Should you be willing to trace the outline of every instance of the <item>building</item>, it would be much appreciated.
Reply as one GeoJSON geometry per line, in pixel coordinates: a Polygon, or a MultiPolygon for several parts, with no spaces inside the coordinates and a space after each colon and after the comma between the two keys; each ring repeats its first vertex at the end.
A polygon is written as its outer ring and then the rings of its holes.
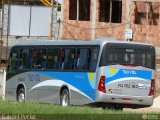
{"type": "Polygon", "coordinates": [[[160,0],[64,0],[63,3],[63,15],[62,22],[63,26],[62,33],[62,37],[68,38],[72,38],[73,37],[77,39],[93,39],[97,37],[112,37],[124,40],[125,38],[125,29],[132,29],[133,33],[133,37],[132,40],[150,43],[157,45],[160,45],[160,0]]]}
{"type": "MultiPolygon", "coordinates": [[[[0,66],[2,62],[2,64],[4,64],[8,61],[6,59],[8,58],[9,50],[10,47],[8,46],[11,46],[15,44],[20,41],[32,40],[36,40],[47,39],[51,36],[51,37],[52,39],[54,34],[55,36],[53,29],[53,25],[55,28],[56,24],[55,26],[56,19],[52,21],[52,25],[51,25],[47,28],[50,29],[46,32],[50,32],[51,35],[49,36],[43,35],[29,36],[31,35],[22,35],[18,33],[19,31],[15,28],[17,27],[11,27],[14,29],[12,30],[16,32],[19,34],[10,34],[11,29],[10,25],[12,20],[15,22],[16,20],[18,24],[14,23],[13,24],[21,29],[20,30],[21,31],[23,31],[24,28],[26,32],[28,30],[26,26],[26,25],[28,21],[26,23],[27,18],[27,14],[25,14],[21,11],[23,11],[23,8],[30,8],[29,10],[31,11],[31,6],[33,11],[33,8],[40,8],[41,6],[42,10],[44,7],[45,9],[49,8],[50,10],[50,12],[48,9],[47,13],[49,17],[45,17],[48,21],[48,25],[51,20],[51,11],[56,11],[53,13],[53,17],[55,17],[55,18],[60,16],[60,12],[59,12],[61,8],[60,4],[56,1],[58,0],[2,0],[0,3],[0,47],[0,66]],[[19,12],[16,11],[11,8],[14,7],[19,7],[19,12]],[[21,28],[21,22],[23,23],[23,27],[21,28]],[[14,13],[16,14],[16,18],[13,14],[10,13],[14,13]],[[19,18],[23,21],[18,21],[18,19],[19,18]],[[11,18],[13,18],[12,16],[13,15],[15,19],[14,20],[11,18]],[[51,9],[52,7],[50,6],[53,6],[54,10],[51,9]],[[50,30],[52,27],[52,31],[50,31],[50,30]],[[54,26],[53,24],[54,21],[54,26]],[[12,12],[13,10],[14,12],[12,12]]],[[[28,13],[30,13],[30,21],[31,19],[31,12],[28,13]]],[[[44,12],[41,16],[43,17],[44,12]]],[[[40,10],[39,13],[41,14],[40,10]]],[[[24,10],[25,12],[26,10],[26,9],[24,10]]],[[[42,21],[43,22],[45,23],[46,22],[42,21]]],[[[35,17],[36,19],[36,14],[35,17]]],[[[43,27],[42,29],[44,29],[43,27]]]]}

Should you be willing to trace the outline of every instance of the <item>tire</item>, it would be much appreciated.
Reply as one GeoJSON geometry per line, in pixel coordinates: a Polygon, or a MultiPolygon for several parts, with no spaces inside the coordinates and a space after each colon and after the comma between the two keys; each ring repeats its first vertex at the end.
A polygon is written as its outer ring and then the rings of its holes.
{"type": "Polygon", "coordinates": [[[25,101],[25,89],[24,88],[20,88],[17,93],[17,100],[18,102],[22,102],[25,101]]]}
{"type": "Polygon", "coordinates": [[[60,102],[61,106],[65,107],[70,105],[70,98],[68,89],[64,89],[61,94],[60,97],[60,102]]]}

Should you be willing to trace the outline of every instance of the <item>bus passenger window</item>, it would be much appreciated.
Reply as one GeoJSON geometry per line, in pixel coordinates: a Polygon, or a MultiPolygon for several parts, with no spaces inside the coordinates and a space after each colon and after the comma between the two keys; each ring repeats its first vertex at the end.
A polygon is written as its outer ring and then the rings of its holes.
{"type": "Polygon", "coordinates": [[[42,70],[45,70],[46,68],[46,63],[47,59],[46,54],[46,49],[42,49],[41,52],[42,56],[41,54],[41,62],[42,70]]]}
{"type": "MultiPolygon", "coordinates": [[[[90,56],[89,49],[83,48],[84,49],[80,49],[80,53],[79,66],[79,70],[88,70],[88,61],[90,58],[90,56]]],[[[78,62],[77,61],[77,63],[78,63],[78,62]]]]}
{"type": "Polygon", "coordinates": [[[64,67],[65,70],[73,70],[74,68],[75,56],[76,50],[74,49],[65,49],[65,54],[64,67]]]}
{"type": "Polygon", "coordinates": [[[91,57],[89,67],[90,72],[91,71],[95,71],[97,63],[98,58],[98,54],[99,50],[97,48],[93,48],[95,49],[92,49],[91,57]]]}
{"type": "Polygon", "coordinates": [[[34,49],[33,52],[33,68],[36,69],[41,69],[42,68],[41,61],[42,52],[41,49],[34,49]]]}
{"type": "Polygon", "coordinates": [[[33,58],[32,53],[33,53],[32,49],[29,49],[29,68],[32,69],[33,69],[33,58]]]}
{"type": "Polygon", "coordinates": [[[29,56],[29,49],[20,49],[20,53],[19,64],[19,69],[22,70],[26,69],[30,69],[29,62],[30,57],[29,56]]]}
{"type": "Polygon", "coordinates": [[[77,50],[74,62],[74,67],[75,69],[79,69],[80,59],[80,49],[77,49],[77,50]]]}
{"type": "Polygon", "coordinates": [[[62,69],[64,69],[64,65],[65,53],[65,49],[62,49],[60,53],[61,62],[60,63],[60,69],[64,70],[62,69]]]}
{"type": "Polygon", "coordinates": [[[8,71],[11,72],[16,72],[18,63],[18,52],[15,50],[13,50],[10,55],[8,65],[8,71]]]}
{"type": "Polygon", "coordinates": [[[71,49],[70,54],[69,61],[67,62],[71,63],[68,65],[70,65],[70,69],[74,70],[75,69],[76,59],[76,49],[71,49]]]}
{"type": "Polygon", "coordinates": [[[47,51],[47,59],[46,68],[49,69],[54,69],[58,70],[60,66],[60,55],[59,57],[60,53],[60,49],[58,48],[53,49],[49,48],[47,51]]]}
{"type": "Polygon", "coordinates": [[[52,68],[58,70],[60,65],[60,55],[59,57],[60,53],[60,49],[59,48],[55,48],[57,49],[54,49],[54,57],[53,55],[54,62],[54,66],[53,67],[55,68],[52,68]]]}
{"type": "Polygon", "coordinates": [[[53,63],[54,65],[53,61],[54,63],[53,58],[53,49],[50,49],[50,47],[47,51],[47,61],[46,68],[49,69],[53,69],[53,63]]]}

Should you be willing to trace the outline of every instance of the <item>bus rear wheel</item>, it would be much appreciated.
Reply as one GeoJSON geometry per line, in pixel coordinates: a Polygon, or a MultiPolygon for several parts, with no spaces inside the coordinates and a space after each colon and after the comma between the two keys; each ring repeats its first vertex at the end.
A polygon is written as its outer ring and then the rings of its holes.
{"type": "Polygon", "coordinates": [[[25,89],[24,88],[20,88],[18,91],[17,96],[17,100],[18,102],[25,101],[25,89]]]}
{"type": "Polygon", "coordinates": [[[70,100],[69,93],[68,89],[64,89],[61,94],[60,97],[60,104],[64,107],[71,105],[70,104],[70,100]]]}

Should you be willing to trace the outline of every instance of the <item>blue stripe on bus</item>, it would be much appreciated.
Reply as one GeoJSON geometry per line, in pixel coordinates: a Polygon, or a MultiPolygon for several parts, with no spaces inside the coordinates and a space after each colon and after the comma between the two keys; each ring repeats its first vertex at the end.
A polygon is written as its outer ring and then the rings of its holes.
{"type": "Polygon", "coordinates": [[[142,70],[138,70],[124,69],[107,68],[106,71],[106,83],[108,83],[117,79],[130,77],[134,77],[135,79],[135,77],[147,80],[151,80],[152,78],[152,71],[142,70]]]}
{"type": "Polygon", "coordinates": [[[89,77],[87,72],[39,72],[37,73],[42,74],[53,78],[54,79],[58,79],[63,81],[75,87],[85,94],[93,100],[95,100],[95,78],[93,81],[89,80],[89,77]]]}

